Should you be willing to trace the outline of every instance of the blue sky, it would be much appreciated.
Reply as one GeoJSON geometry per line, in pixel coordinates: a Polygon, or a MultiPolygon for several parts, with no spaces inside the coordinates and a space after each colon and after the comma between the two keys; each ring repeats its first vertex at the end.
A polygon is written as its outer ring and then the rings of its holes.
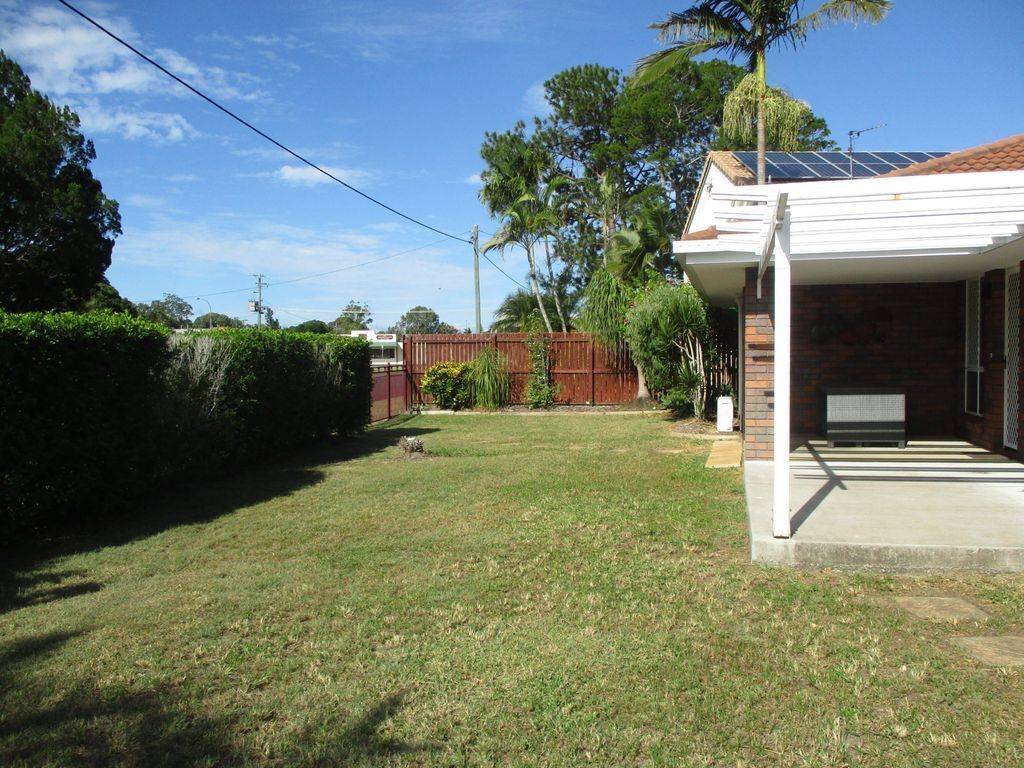
{"type": "MultiPolygon", "coordinates": [[[[372,3],[150,0],[143,2],[80,2],[79,7],[260,128],[375,197],[440,229],[467,236],[474,223],[489,233],[496,228],[477,200],[482,133],[508,128],[542,110],[542,82],[568,66],[593,62],[626,69],[658,45],[647,24],[688,3],[507,0],[372,3]]],[[[313,318],[331,320],[351,298],[369,304],[378,328],[394,323],[407,308],[423,303],[460,328],[473,324],[472,249],[401,220],[315,174],[205,104],[51,0],[0,1],[0,47],[22,64],[38,89],[77,110],[98,154],[93,170],[121,207],[123,229],[107,276],[125,297],[148,302],[169,291],[189,299],[199,314],[207,310],[204,294],[214,310],[252,320],[246,309],[253,272],[266,274],[265,300],[285,326],[313,318]]],[[[1019,45],[1024,9],[1019,0],[898,0],[882,25],[840,26],[812,35],[804,48],[769,55],[768,80],[810,103],[845,147],[847,130],[887,124],[859,138],[857,149],[956,150],[1024,132],[1024,80],[1019,45]]],[[[483,321],[515,285],[482,261],[483,321]]],[[[522,282],[525,258],[512,252],[497,263],[522,282]]]]}

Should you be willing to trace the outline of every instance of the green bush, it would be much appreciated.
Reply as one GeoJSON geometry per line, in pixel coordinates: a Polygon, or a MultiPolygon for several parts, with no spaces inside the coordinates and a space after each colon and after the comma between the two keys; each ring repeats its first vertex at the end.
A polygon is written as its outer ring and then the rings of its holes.
{"type": "Polygon", "coordinates": [[[421,382],[421,389],[432,396],[436,405],[440,408],[456,411],[467,407],[471,402],[467,364],[450,361],[444,361],[431,366],[425,373],[421,382]]]}
{"type": "Polygon", "coordinates": [[[555,404],[556,388],[551,380],[550,367],[551,344],[548,335],[532,330],[527,334],[526,345],[531,368],[528,378],[524,397],[527,405],[531,408],[535,409],[539,408],[544,409],[550,408],[555,404]]]}
{"type": "Polygon", "coordinates": [[[496,409],[508,404],[511,396],[511,379],[508,361],[495,347],[483,347],[468,367],[467,371],[471,401],[475,407],[487,409],[496,409]]]}
{"type": "Polygon", "coordinates": [[[185,475],[212,474],[233,466],[279,456],[313,438],[359,432],[369,421],[372,381],[369,348],[364,340],[347,337],[236,329],[168,336],[166,328],[122,314],[0,314],[0,535],[45,520],[73,517],[83,525],[112,511],[159,482],[185,475]]]}
{"type": "Polygon", "coordinates": [[[174,367],[175,381],[172,390],[176,394],[186,435],[206,446],[208,463],[218,465],[248,463],[264,458],[285,454],[295,446],[316,437],[351,434],[363,428],[369,421],[372,382],[368,344],[360,338],[251,329],[223,329],[188,335],[179,344],[179,365],[174,367]]]}
{"type": "Polygon", "coordinates": [[[172,356],[164,327],[123,315],[55,313],[0,314],[0,533],[5,533],[38,520],[73,515],[85,524],[135,495],[169,472],[176,459],[166,448],[165,373],[172,356]]]}

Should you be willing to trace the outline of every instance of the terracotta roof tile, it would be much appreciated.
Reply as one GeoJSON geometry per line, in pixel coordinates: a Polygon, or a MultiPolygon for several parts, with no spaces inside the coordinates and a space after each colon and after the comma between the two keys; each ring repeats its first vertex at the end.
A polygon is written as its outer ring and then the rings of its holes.
{"type": "Polygon", "coordinates": [[[1024,133],[1005,139],[936,158],[887,173],[885,177],[993,171],[1024,170],[1024,133]]]}
{"type": "Polygon", "coordinates": [[[727,177],[735,185],[753,184],[756,182],[756,175],[737,159],[732,151],[713,151],[709,153],[710,159],[727,177]]]}
{"type": "Polygon", "coordinates": [[[718,236],[718,231],[716,226],[712,226],[705,229],[683,234],[681,240],[707,240],[716,239],[718,236]]]}

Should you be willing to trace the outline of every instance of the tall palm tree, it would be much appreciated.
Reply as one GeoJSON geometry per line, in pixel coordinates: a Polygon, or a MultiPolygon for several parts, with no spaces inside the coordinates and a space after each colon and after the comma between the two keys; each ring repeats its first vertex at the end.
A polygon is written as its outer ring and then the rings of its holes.
{"type": "Polygon", "coordinates": [[[663,21],[652,24],[652,28],[659,30],[659,41],[673,43],[670,47],[639,60],[637,68],[640,79],[656,76],[680,57],[689,58],[708,51],[720,51],[732,57],[746,57],[748,69],[756,79],[757,179],[759,185],[765,181],[766,119],[765,107],[767,94],[766,55],[769,49],[781,45],[795,46],[805,41],[808,32],[822,29],[834,23],[867,21],[875,24],[883,19],[891,7],[891,0],[829,0],[811,13],[800,15],[801,0],[705,0],[680,13],[673,13],[663,21]]]}
{"type": "Polygon", "coordinates": [[[483,249],[485,253],[495,249],[502,251],[511,246],[520,246],[526,252],[529,268],[530,286],[547,331],[551,333],[553,329],[548,313],[542,298],[537,271],[535,248],[539,242],[557,233],[559,221],[555,211],[543,203],[535,194],[528,193],[519,197],[503,214],[504,221],[500,229],[484,244],[483,249]]]}

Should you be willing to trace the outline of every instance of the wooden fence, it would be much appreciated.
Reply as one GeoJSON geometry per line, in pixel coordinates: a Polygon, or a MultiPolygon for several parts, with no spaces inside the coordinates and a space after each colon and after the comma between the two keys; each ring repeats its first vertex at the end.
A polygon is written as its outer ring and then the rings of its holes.
{"type": "MultiPolygon", "coordinates": [[[[607,350],[585,333],[548,333],[551,343],[552,378],[556,388],[556,401],[562,404],[623,404],[635,398],[637,387],[636,370],[626,349],[607,350]]],[[[410,406],[431,403],[433,399],[419,388],[423,375],[433,364],[445,361],[467,362],[473,359],[482,347],[490,346],[498,350],[509,362],[512,384],[512,403],[521,405],[530,368],[524,333],[486,333],[482,334],[410,335],[404,339],[404,361],[406,373],[406,403],[410,406]]]]}
{"type": "Polygon", "coordinates": [[[373,378],[371,416],[371,424],[389,419],[404,412],[408,409],[406,395],[405,372],[401,365],[389,365],[373,368],[373,378]]]}

